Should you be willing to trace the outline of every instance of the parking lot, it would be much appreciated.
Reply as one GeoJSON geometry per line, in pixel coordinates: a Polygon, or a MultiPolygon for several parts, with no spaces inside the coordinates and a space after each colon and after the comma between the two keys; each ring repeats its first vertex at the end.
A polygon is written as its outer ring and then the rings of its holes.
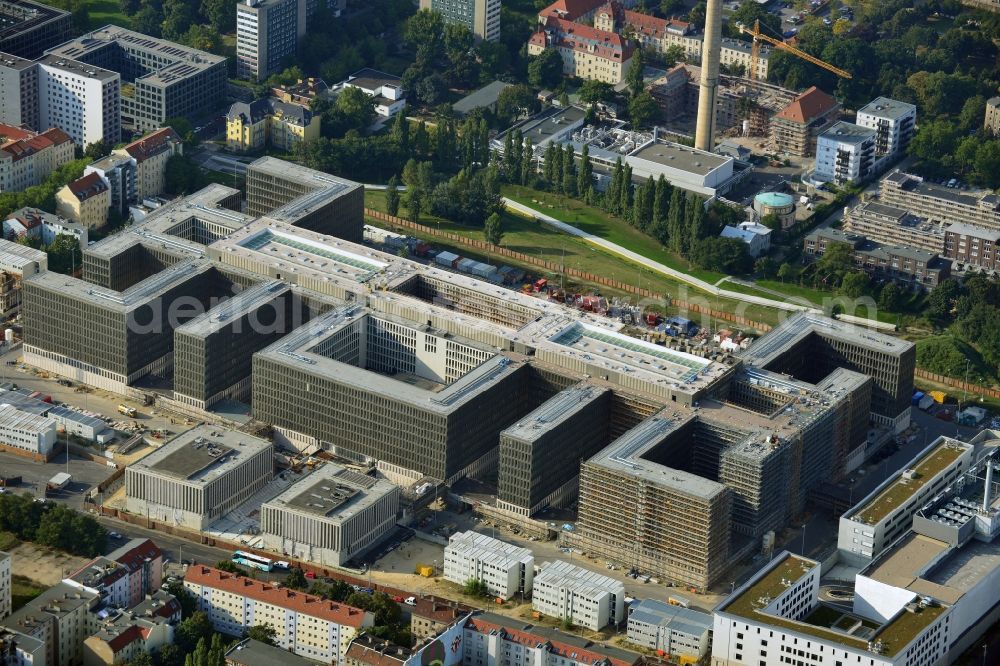
{"type": "Polygon", "coordinates": [[[71,455],[68,467],[64,453],[59,453],[51,462],[43,463],[32,461],[9,453],[0,453],[0,468],[4,477],[22,476],[22,484],[4,489],[5,492],[28,492],[38,497],[44,497],[45,484],[56,474],[68,471],[72,476],[71,483],[51,498],[79,508],[84,504],[84,499],[89,491],[115,471],[112,467],[77,457],[71,455]]]}

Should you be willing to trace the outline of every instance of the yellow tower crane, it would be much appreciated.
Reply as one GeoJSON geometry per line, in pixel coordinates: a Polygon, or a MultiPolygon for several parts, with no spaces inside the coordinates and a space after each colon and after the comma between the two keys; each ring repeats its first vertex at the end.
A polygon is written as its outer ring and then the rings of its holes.
{"type": "Polygon", "coordinates": [[[847,79],[851,79],[852,75],[848,72],[832,65],[790,45],[781,40],[763,34],[760,29],[759,19],[752,29],[740,25],[741,32],[751,35],[753,39],[751,51],[751,58],[748,78],[755,80],[757,76],[757,71],[760,53],[760,42],[764,41],[779,49],[783,50],[847,79]]]}

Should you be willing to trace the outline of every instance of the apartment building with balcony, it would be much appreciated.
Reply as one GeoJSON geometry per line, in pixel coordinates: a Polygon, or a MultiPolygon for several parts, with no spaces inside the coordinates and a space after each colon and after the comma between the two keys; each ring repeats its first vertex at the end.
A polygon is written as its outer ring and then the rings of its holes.
{"type": "Polygon", "coordinates": [[[857,111],[856,125],[875,130],[875,153],[880,158],[885,157],[892,158],[903,155],[915,131],[916,111],[915,105],[883,97],[879,97],[857,111]]]}
{"type": "Polygon", "coordinates": [[[880,182],[879,197],[882,202],[908,211],[918,216],[935,222],[950,223],[958,222],[1000,230],[1000,196],[990,191],[984,191],[976,193],[952,188],[926,181],[921,177],[896,170],[889,174],[880,182]]]}
{"type": "Polygon", "coordinates": [[[875,130],[846,122],[838,122],[818,136],[813,180],[823,183],[832,183],[839,186],[849,183],[862,183],[872,175],[875,164],[876,134],[875,130]]]}
{"type": "Polygon", "coordinates": [[[858,205],[845,213],[843,229],[881,244],[894,245],[918,249],[937,254],[945,254],[946,231],[944,226],[930,222],[912,214],[903,209],[873,201],[869,201],[858,205]]]}

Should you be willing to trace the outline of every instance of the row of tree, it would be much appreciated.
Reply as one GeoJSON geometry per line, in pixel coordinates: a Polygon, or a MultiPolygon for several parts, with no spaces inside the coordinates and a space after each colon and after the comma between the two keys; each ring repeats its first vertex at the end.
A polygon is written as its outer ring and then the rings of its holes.
{"type": "Polygon", "coordinates": [[[107,543],[107,532],[93,517],[57,503],[39,502],[32,495],[25,493],[5,493],[0,496],[0,531],[11,532],[20,539],[59,549],[77,555],[92,557],[103,553],[107,543]]]}
{"type": "Polygon", "coordinates": [[[82,176],[85,168],[91,161],[88,157],[69,162],[61,166],[51,173],[43,183],[28,188],[22,191],[6,191],[0,194],[0,215],[5,219],[13,212],[23,207],[32,207],[50,211],[55,209],[55,195],[64,186],[82,176]]]}

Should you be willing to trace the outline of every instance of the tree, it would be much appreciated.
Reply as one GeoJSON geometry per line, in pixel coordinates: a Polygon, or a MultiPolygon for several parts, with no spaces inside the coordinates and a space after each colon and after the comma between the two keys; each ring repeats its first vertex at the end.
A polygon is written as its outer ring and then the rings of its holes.
{"type": "Polygon", "coordinates": [[[188,617],[197,610],[197,602],[193,596],[183,585],[183,581],[179,580],[167,581],[166,591],[177,599],[181,606],[181,611],[182,617],[188,617]]]}
{"type": "Polygon", "coordinates": [[[403,154],[410,154],[410,126],[404,110],[396,114],[393,124],[392,131],[392,137],[399,147],[403,154]]]}
{"type": "Polygon", "coordinates": [[[752,0],[743,0],[742,4],[731,14],[728,24],[734,26],[740,23],[748,28],[752,28],[757,20],[761,21],[762,31],[772,35],[782,35],[781,17],[770,13],[762,5],[752,0]]]}
{"type": "Polygon", "coordinates": [[[177,39],[181,36],[186,33],[191,24],[192,8],[187,0],[163,0],[162,4],[163,14],[163,20],[161,28],[162,36],[169,39],[177,39]]]}
{"type": "Polygon", "coordinates": [[[498,96],[496,106],[496,116],[505,124],[517,119],[524,115],[534,113],[539,105],[538,98],[526,84],[518,84],[504,88],[498,96]]]}
{"type": "Polygon", "coordinates": [[[760,257],[754,264],[754,271],[761,277],[765,279],[770,279],[774,277],[778,271],[779,267],[776,261],[768,257],[760,257]]]}
{"type": "Polygon", "coordinates": [[[637,48],[634,52],[630,66],[626,76],[626,81],[628,85],[631,96],[634,98],[644,91],[644,81],[643,77],[644,63],[642,48],[637,48]]]}
{"type": "Polygon", "coordinates": [[[684,8],[684,4],[683,0],[661,0],[659,7],[659,11],[662,16],[667,18],[675,16],[677,12],[682,10],[684,8]]]}
{"type": "Polygon", "coordinates": [[[632,123],[633,127],[638,128],[649,125],[653,121],[658,118],[660,112],[660,108],[649,92],[642,91],[631,99],[629,103],[629,117],[632,123]]]}
{"type": "Polygon", "coordinates": [[[221,560],[216,563],[215,568],[226,572],[238,575],[246,575],[247,571],[231,560],[221,560]]]}
{"type": "Polygon", "coordinates": [[[939,283],[928,296],[924,313],[928,320],[939,326],[945,324],[951,317],[952,310],[960,294],[961,290],[957,281],[949,278],[939,283]]]}
{"type": "Polygon", "coordinates": [[[202,611],[197,611],[190,616],[183,619],[178,625],[175,631],[175,643],[185,653],[193,652],[199,643],[211,637],[215,632],[207,615],[202,611]]]}
{"type": "Polygon", "coordinates": [[[879,295],[878,305],[882,310],[893,312],[898,311],[901,305],[903,295],[899,287],[894,281],[889,281],[882,289],[879,295]]]}
{"type": "Polygon", "coordinates": [[[781,220],[777,214],[773,213],[770,213],[761,217],[760,222],[761,224],[774,231],[781,231],[782,225],[781,220]]]}
{"type": "Polygon", "coordinates": [[[577,196],[577,177],[575,165],[575,158],[573,146],[568,143],[564,146],[562,161],[561,189],[564,194],[571,197],[577,196]]]}
{"type": "Polygon", "coordinates": [[[110,151],[103,140],[100,140],[87,145],[84,151],[85,156],[92,160],[97,160],[107,155],[110,151]]]}
{"type": "Polygon", "coordinates": [[[203,180],[200,170],[188,155],[172,155],[167,160],[164,173],[164,186],[167,193],[174,196],[188,194],[200,188],[203,180]]]}
{"type": "Polygon", "coordinates": [[[777,272],[777,276],[783,283],[787,280],[793,280],[797,278],[798,274],[798,268],[786,262],[780,265],[777,272]]]}
{"type": "Polygon", "coordinates": [[[691,258],[694,263],[701,268],[725,273],[731,275],[747,273],[750,265],[750,257],[745,243],[737,239],[713,236],[700,239],[692,246],[691,258]]]}
{"type": "Polygon", "coordinates": [[[499,245],[504,234],[501,216],[497,213],[493,213],[486,221],[484,225],[484,236],[486,241],[493,245],[499,245]]]}
{"type": "Polygon", "coordinates": [[[448,89],[447,83],[441,75],[437,74],[431,74],[419,82],[415,88],[415,92],[420,100],[425,104],[429,106],[433,106],[438,104],[444,99],[448,89]]]}
{"type": "Polygon", "coordinates": [[[386,210],[389,215],[394,216],[398,214],[400,199],[398,188],[398,178],[394,175],[390,179],[386,191],[386,210]]]}
{"type": "Polygon", "coordinates": [[[558,86],[563,76],[563,59],[555,49],[546,49],[530,60],[528,67],[528,79],[532,86],[541,88],[558,86]]]}
{"type": "Polygon", "coordinates": [[[415,223],[419,223],[421,214],[424,207],[424,193],[418,188],[413,188],[408,190],[407,203],[407,208],[410,221],[415,223]]]}
{"type": "Polygon", "coordinates": [[[186,146],[191,147],[197,144],[198,139],[194,132],[194,129],[191,123],[187,118],[181,116],[169,117],[163,121],[162,126],[172,128],[184,142],[186,146]]]}
{"type": "Polygon", "coordinates": [[[285,582],[286,586],[292,589],[304,590],[308,588],[308,582],[303,571],[300,567],[294,567],[290,569],[285,582]]]}
{"type": "Polygon", "coordinates": [[[578,93],[581,101],[592,105],[613,100],[615,96],[614,88],[611,84],[593,79],[585,80],[580,87],[578,93]]]}
{"type": "Polygon", "coordinates": [[[843,277],[841,285],[841,292],[846,296],[850,298],[859,298],[867,292],[870,282],[869,278],[864,272],[858,271],[850,271],[843,277]]]}
{"type": "Polygon", "coordinates": [[[161,25],[163,20],[163,16],[157,4],[153,2],[144,2],[138,12],[132,18],[133,29],[139,32],[155,37],[161,37],[161,25]]]}
{"type": "Polygon", "coordinates": [[[825,252],[816,263],[816,279],[829,287],[837,287],[845,275],[854,270],[853,255],[853,250],[847,243],[829,243],[825,252]]]}
{"type": "Polygon", "coordinates": [[[488,588],[485,582],[475,578],[467,580],[463,587],[463,592],[467,595],[473,597],[484,597],[489,596],[488,588]]]}
{"type": "Polygon", "coordinates": [[[677,44],[672,44],[664,51],[661,57],[663,64],[667,67],[672,67],[679,62],[686,60],[686,53],[683,47],[677,44]]]}
{"type": "Polygon", "coordinates": [[[585,143],[582,148],[581,161],[577,177],[577,183],[576,190],[578,196],[586,194],[593,184],[593,170],[589,154],[589,146],[585,143]]]}
{"type": "Polygon", "coordinates": [[[359,88],[351,87],[344,88],[338,96],[332,108],[324,114],[324,119],[328,122],[333,134],[340,136],[351,130],[364,131],[374,122],[376,116],[374,99],[359,88]]]}
{"type": "Polygon", "coordinates": [[[277,633],[274,627],[270,624],[258,624],[248,629],[245,637],[268,645],[277,646],[276,637],[277,633]]]}
{"type": "Polygon", "coordinates": [[[442,50],[443,32],[443,19],[440,13],[431,11],[427,9],[421,9],[408,19],[404,31],[404,40],[414,48],[416,53],[415,61],[417,66],[422,69],[428,67],[440,54],[442,50]]]}

